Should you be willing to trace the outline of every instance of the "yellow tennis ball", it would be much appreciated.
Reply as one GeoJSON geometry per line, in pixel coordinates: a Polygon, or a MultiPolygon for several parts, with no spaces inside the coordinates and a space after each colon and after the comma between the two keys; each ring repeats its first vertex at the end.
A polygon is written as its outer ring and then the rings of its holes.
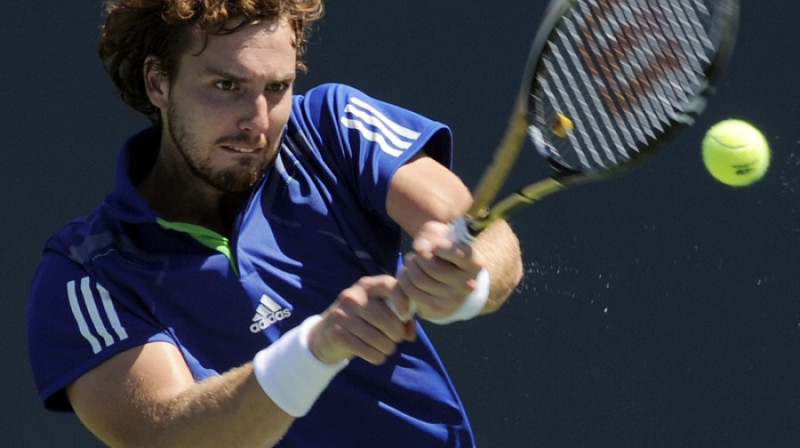
{"type": "Polygon", "coordinates": [[[765,175],[770,163],[770,150],[767,140],[760,131],[747,122],[741,120],[729,119],[720,122],[710,128],[706,134],[702,144],[702,154],[704,163],[707,169],[714,178],[723,183],[731,186],[740,187],[749,185],[759,180],[765,175]]]}

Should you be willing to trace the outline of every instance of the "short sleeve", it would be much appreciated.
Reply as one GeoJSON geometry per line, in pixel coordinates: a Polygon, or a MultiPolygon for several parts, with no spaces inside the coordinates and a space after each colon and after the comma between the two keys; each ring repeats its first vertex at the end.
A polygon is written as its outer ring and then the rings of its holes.
{"type": "Polygon", "coordinates": [[[335,167],[354,188],[370,209],[385,214],[385,200],[391,178],[398,168],[423,151],[446,167],[451,168],[452,148],[452,136],[449,128],[443,124],[404,108],[375,99],[354,88],[336,84],[326,84],[311,90],[304,97],[300,97],[300,113],[296,118],[305,135],[313,136],[317,140],[313,146],[319,149],[320,155],[330,167],[335,167]]]}
{"type": "Polygon", "coordinates": [[[133,347],[155,341],[170,341],[168,335],[147,316],[146,310],[135,310],[128,306],[122,306],[110,293],[79,265],[58,253],[48,250],[43,256],[32,283],[27,310],[27,340],[29,357],[36,385],[43,403],[48,409],[60,411],[72,411],[63,389],[83,374],[114,355],[133,347]]]}

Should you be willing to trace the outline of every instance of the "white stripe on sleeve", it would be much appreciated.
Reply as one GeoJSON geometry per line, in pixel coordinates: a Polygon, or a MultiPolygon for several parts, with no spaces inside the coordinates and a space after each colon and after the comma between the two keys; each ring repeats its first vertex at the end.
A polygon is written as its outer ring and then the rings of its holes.
{"type": "Polygon", "coordinates": [[[420,133],[396,123],[366,102],[353,97],[344,108],[344,114],[339,121],[346,127],[357,131],[367,140],[377,143],[382,151],[394,157],[398,157],[412,145],[419,137],[420,133]]]}
{"type": "Polygon", "coordinates": [[[128,338],[127,332],[121,324],[119,317],[115,309],[109,292],[101,285],[97,283],[97,288],[101,297],[104,309],[112,326],[112,327],[120,341],[125,340],[128,338]]]}
{"type": "Polygon", "coordinates": [[[71,281],[67,283],[67,291],[71,310],[76,320],[81,334],[90,344],[94,353],[96,354],[100,352],[102,348],[98,340],[90,331],[87,323],[79,306],[76,288],[75,281],[71,281]]]}
{"type": "Polygon", "coordinates": [[[121,341],[128,338],[128,333],[121,323],[119,316],[114,306],[111,296],[107,290],[99,284],[95,284],[102,307],[98,307],[98,299],[92,290],[92,281],[90,277],[83,277],[80,284],[80,296],[75,280],[67,283],[67,292],[70,308],[78,326],[80,333],[89,343],[94,353],[99,353],[103,348],[103,342],[106,348],[112,346],[117,340],[121,341]],[[81,305],[81,297],[89,319],[85,315],[81,305]],[[113,333],[107,329],[106,322],[110,324],[113,333]]]}
{"type": "Polygon", "coordinates": [[[91,279],[88,277],[84,277],[81,282],[81,289],[86,307],[89,313],[90,318],[99,336],[104,340],[106,347],[111,346],[114,342],[113,336],[108,332],[98,310],[94,295],[91,289],[91,279]]]}

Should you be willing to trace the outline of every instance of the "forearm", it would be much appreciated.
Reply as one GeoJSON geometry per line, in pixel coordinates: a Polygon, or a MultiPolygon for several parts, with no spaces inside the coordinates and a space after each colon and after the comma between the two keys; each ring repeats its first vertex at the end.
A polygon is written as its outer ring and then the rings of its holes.
{"type": "MultiPolygon", "coordinates": [[[[274,445],[286,432],[294,420],[271,401],[263,391],[254,377],[252,362],[223,374],[191,385],[176,393],[163,390],[159,399],[146,392],[143,382],[150,382],[139,375],[127,378],[117,387],[106,389],[104,384],[96,388],[98,394],[113,395],[108,402],[98,400],[90,407],[80,399],[72,400],[77,413],[91,431],[111,447],[188,448],[221,447],[262,448],[274,445]],[[121,412],[122,407],[114,405],[117,400],[122,400],[127,411],[121,412]]],[[[85,392],[81,391],[81,398],[85,397],[85,392]]]]}
{"type": "Polygon", "coordinates": [[[524,274],[519,241],[515,234],[506,221],[497,221],[481,233],[473,244],[473,248],[481,254],[491,279],[491,284],[489,298],[482,314],[494,312],[501,307],[506,300],[520,283],[524,274]]]}
{"type": "Polygon", "coordinates": [[[230,447],[256,447],[260,448],[272,446],[281,439],[295,419],[284,412],[268,398],[254,377],[252,362],[221,375],[208,379],[185,391],[163,405],[156,405],[151,414],[151,419],[155,427],[154,435],[146,444],[151,447],[187,447],[196,448],[225,446],[230,447]]]}
{"type": "Polygon", "coordinates": [[[192,376],[179,350],[171,343],[156,342],[133,348],[116,355],[83,375],[66,388],[73,409],[84,425],[108,445],[115,448],[140,447],[200,448],[225,446],[246,448],[271,446],[282,437],[293,422],[293,418],[282,410],[269,398],[255,378],[253,364],[248,363],[217,376],[198,382],[192,376]]]}

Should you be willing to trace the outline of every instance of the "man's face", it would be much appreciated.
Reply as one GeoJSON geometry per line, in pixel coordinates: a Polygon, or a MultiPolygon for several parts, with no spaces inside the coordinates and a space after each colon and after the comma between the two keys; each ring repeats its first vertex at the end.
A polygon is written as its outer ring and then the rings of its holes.
{"type": "Polygon", "coordinates": [[[195,35],[190,50],[181,58],[179,71],[171,77],[165,100],[164,128],[170,135],[162,141],[162,150],[179,152],[195,179],[225,193],[243,193],[252,188],[272,162],[277,152],[282,134],[290,115],[293,83],[295,79],[296,53],[290,28],[283,21],[279,24],[262,24],[247,26],[229,35],[209,36],[205,49],[203,36],[195,35]]]}

